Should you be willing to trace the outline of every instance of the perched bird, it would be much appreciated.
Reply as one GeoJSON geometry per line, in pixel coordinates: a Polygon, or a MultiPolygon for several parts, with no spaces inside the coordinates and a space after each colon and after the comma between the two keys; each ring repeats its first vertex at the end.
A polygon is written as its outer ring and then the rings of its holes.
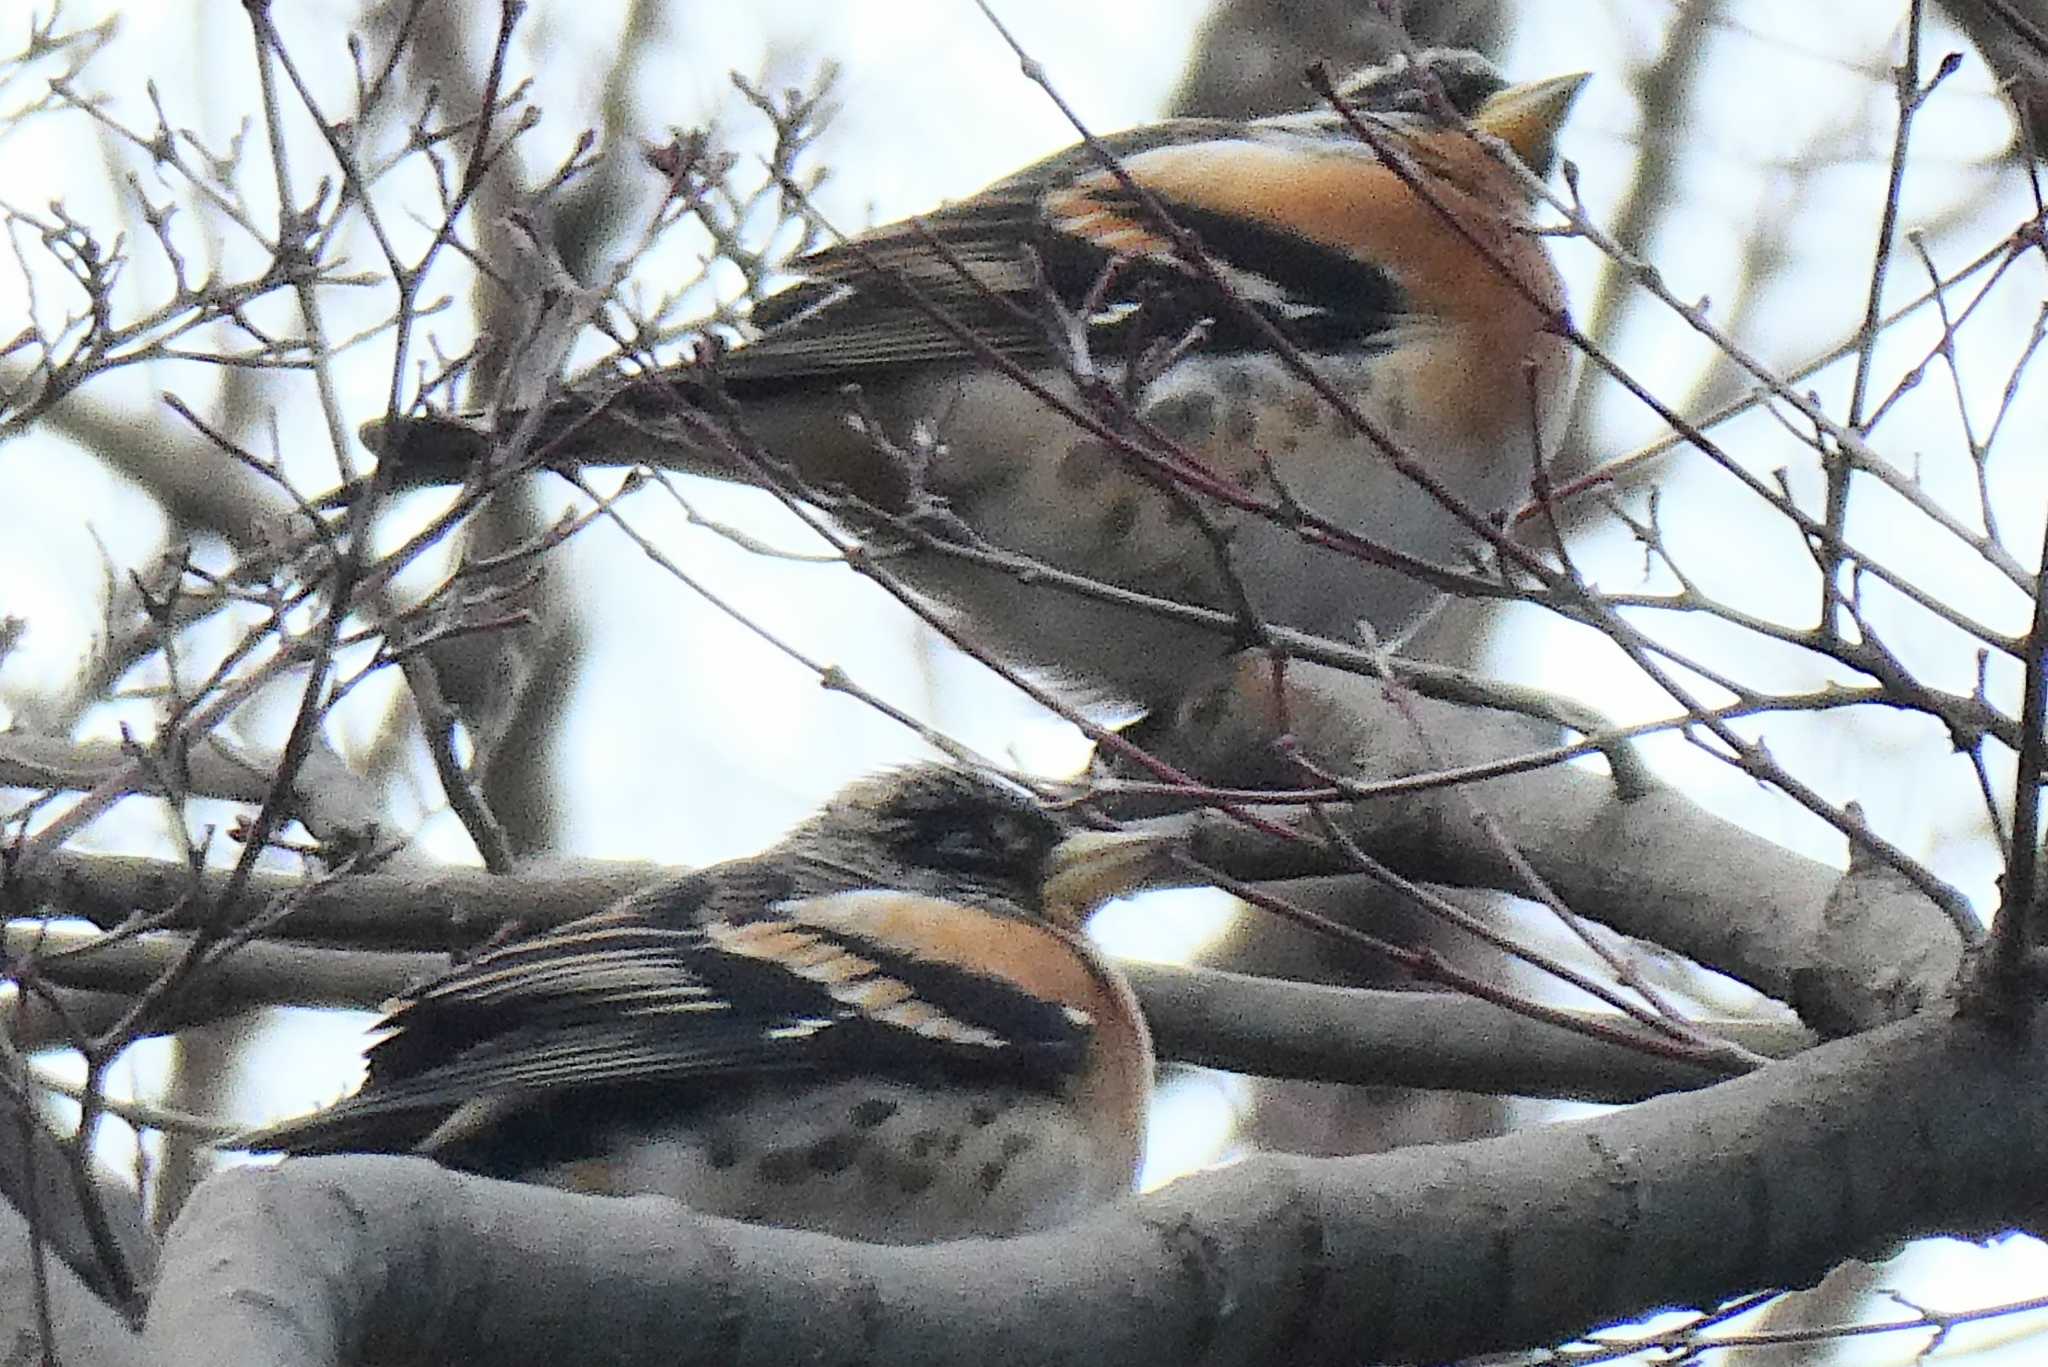
{"type": "Polygon", "coordinates": [[[1564,306],[1562,286],[1533,223],[1527,182],[1473,131],[1494,135],[1540,175],[1583,75],[1510,86],[1476,53],[1435,50],[1357,74],[1339,89],[1352,118],[1331,107],[1249,122],[1182,118],[1109,136],[1097,148],[1072,147],[929,215],[877,228],[795,262],[804,279],[755,309],[760,335],[708,363],[590,381],[537,415],[499,413],[495,427],[434,414],[366,428],[366,440],[408,480],[459,478],[501,439],[520,443],[504,457],[557,465],[652,463],[750,480],[761,477],[719,433],[740,430],[862,535],[921,526],[887,563],[913,588],[958,610],[968,631],[998,654],[1147,707],[1170,703],[1197,665],[1238,647],[1242,639],[947,554],[931,538],[995,548],[1146,595],[1228,610],[1246,601],[1266,622],[1353,640],[1362,621],[1386,637],[1410,622],[1437,592],[1399,568],[1309,544],[1295,530],[1302,508],[1392,552],[1442,565],[1481,540],[1273,350],[1269,323],[1377,430],[1481,518],[1518,502],[1565,417],[1572,356],[1551,323],[1564,306]],[[1158,211],[1199,242],[1203,267],[1188,258],[1158,211]]]}
{"type": "Polygon", "coordinates": [[[707,1213],[891,1244],[1017,1234],[1065,1223],[1131,1190],[1153,1071],[1148,1032],[1126,981],[1078,932],[1080,914],[1135,883],[1161,846],[1154,837],[1067,833],[1022,792],[964,770],[927,764],[854,784],[772,849],[660,884],[597,914],[482,954],[399,999],[382,1022],[361,1090],[321,1111],[240,1138],[238,1147],[299,1153],[412,1150],[465,1170],[595,1194],[664,1194],[707,1213]]]}

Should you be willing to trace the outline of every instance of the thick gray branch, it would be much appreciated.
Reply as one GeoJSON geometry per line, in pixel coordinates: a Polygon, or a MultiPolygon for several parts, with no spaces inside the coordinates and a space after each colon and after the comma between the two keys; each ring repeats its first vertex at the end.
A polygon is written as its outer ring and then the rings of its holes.
{"type": "MultiPolygon", "coordinates": [[[[1617,1102],[1709,1085],[1720,1076],[1701,1066],[1655,1055],[1514,1015],[1489,1003],[1454,995],[1333,988],[1203,969],[1134,963],[1126,964],[1163,1057],[1270,1077],[1617,1102]]],[[[209,1019],[266,1004],[371,1007],[447,967],[445,955],[323,949],[298,943],[258,941],[241,947],[200,973],[166,1021],[209,1019]]],[[[151,933],[99,947],[90,934],[17,924],[4,928],[9,957],[60,951],[36,970],[53,984],[138,993],[184,953],[187,939],[174,933],[151,933]]],[[[1795,1025],[1771,1022],[1709,1022],[1705,1028],[1762,1053],[1784,1057],[1812,1045],[1814,1036],[1795,1025]]]]}
{"type": "MultiPolygon", "coordinates": [[[[314,745],[296,775],[292,795],[292,812],[317,838],[338,843],[361,840],[378,831],[387,818],[381,795],[351,770],[329,746],[314,745]]],[[[122,743],[11,733],[0,735],[0,786],[34,789],[90,789],[131,768],[136,751],[122,743]]],[[[259,803],[266,797],[278,768],[276,756],[249,754],[216,734],[196,741],[184,755],[181,770],[173,776],[151,771],[148,765],[135,773],[133,791],[259,803]]]]}
{"type": "MultiPolygon", "coordinates": [[[[1372,1085],[1621,1103],[1712,1084],[1721,1079],[1708,1068],[1583,1035],[1459,994],[1330,987],[1209,970],[1126,963],[1162,1057],[1261,1076],[1372,1085]]],[[[1812,1034],[1793,1023],[1761,1021],[1709,1021],[1701,1029],[1768,1056],[1787,1057],[1813,1044],[1812,1034]]]]}
{"type": "MultiPolygon", "coordinates": [[[[590,913],[672,871],[647,863],[587,861],[573,866],[536,866],[516,878],[499,878],[479,868],[452,868],[350,876],[318,883],[308,878],[260,872],[248,878],[242,898],[225,913],[237,925],[287,902],[290,912],[274,929],[277,933],[365,946],[448,948],[473,944],[511,922],[540,928],[590,913]]],[[[201,912],[211,908],[228,885],[227,870],[207,869],[195,876],[186,866],[159,860],[54,850],[25,872],[0,870],[9,909],[45,908],[53,914],[84,918],[111,930],[141,915],[166,928],[195,926],[201,912]]]]}
{"type": "MultiPolygon", "coordinates": [[[[1527,893],[1525,882],[1476,818],[1483,809],[1542,877],[1576,912],[1704,963],[1830,1022],[1896,1018],[1944,991],[1961,953],[1955,932],[1908,887],[1860,900],[1854,917],[1824,916],[1843,874],[1712,816],[1676,792],[1660,788],[1626,799],[1600,774],[1553,764],[1530,772],[1350,803],[1332,809],[1342,829],[1366,851],[1418,880],[1527,893]]],[[[452,947],[474,942],[510,920],[538,927],[583,915],[660,874],[648,865],[584,865],[568,870],[529,869],[510,879],[459,869],[348,877],[319,885],[281,875],[258,875],[230,916],[241,920],[292,898],[283,933],[371,947],[452,947]]],[[[1289,669],[1285,717],[1295,740],[1323,766],[1365,781],[1409,777],[1521,756],[1547,745],[1519,716],[1408,695],[1342,672],[1297,663],[1289,669]]],[[[190,923],[195,879],[179,865],[57,852],[7,882],[12,907],[41,905],[112,928],[140,912],[166,916],[169,927],[190,923]]],[[[1252,665],[1225,679],[1161,747],[1182,766],[1242,786],[1298,787],[1305,778],[1277,748],[1276,712],[1261,669],[1252,665]]],[[[1304,841],[1278,841],[1211,814],[1195,822],[1195,849],[1201,857],[1249,880],[1347,872],[1348,863],[1303,819],[1304,841]]],[[[195,880],[204,901],[212,901],[225,875],[207,872],[195,880]]]]}
{"type": "MultiPolygon", "coordinates": [[[[1528,894],[1505,852],[1480,828],[1481,811],[1575,913],[1692,958],[1830,1022],[1897,1018],[1945,992],[1960,961],[1961,940],[1936,908],[1904,887],[1858,898],[1854,916],[1827,913],[1844,874],[1707,813],[1677,791],[1659,788],[1625,798],[1608,778],[1582,768],[1553,765],[1528,772],[1331,806],[1337,825],[1367,853],[1415,879],[1528,894]]],[[[1327,668],[1296,663],[1287,669],[1285,698],[1276,704],[1268,668],[1245,658],[1200,698],[1172,736],[1167,758],[1199,775],[1237,787],[1302,787],[1312,782],[1281,747],[1283,735],[1321,767],[1370,784],[1492,763],[1548,747],[1521,716],[1440,702],[1327,668]]],[[[1280,841],[1212,812],[1199,817],[1194,845],[1198,857],[1244,879],[1271,879],[1343,872],[1349,865],[1306,817],[1293,822],[1306,838],[1280,841]]]]}
{"type": "Polygon", "coordinates": [[[145,1360],[139,1339],[117,1313],[89,1287],[68,1264],[45,1245],[40,1272],[46,1280],[51,1341],[46,1345],[38,1342],[37,1268],[28,1224],[12,1206],[0,1202],[0,1326],[12,1337],[3,1361],[28,1363],[48,1360],[105,1367],[140,1367],[145,1360]],[[51,1354],[47,1360],[38,1354],[46,1346],[51,1354]]]}
{"type": "Polygon", "coordinates": [[[65,1273],[65,1280],[52,1282],[52,1298],[110,1295],[124,1283],[145,1286],[154,1273],[156,1248],[136,1193],[107,1172],[94,1167],[86,1176],[97,1210],[89,1210],[66,1149],[15,1090],[21,1079],[11,1077],[0,1094],[0,1330],[35,1322],[18,1316],[24,1309],[33,1272],[26,1221],[32,1211],[47,1268],[65,1273]],[[109,1269],[102,1255],[110,1250],[122,1262],[120,1269],[109,1269]],[[94,1231],[98,1231],[113,1247],[104,1249],[94,1231]]]}
{"type": "Polygon", "coordinates": [[[1265,1157],[1178,1183],[1058,1234],[980,1245],[879,1248],[695,1217],[666,1201],[593,1199],[449,1174],[420,1159],[302,1159],[268,1171],[237,1170],[202,1187],[172,1233],[146,1336],[158,1362],[335,1363],[358,1344],[500,1363],[759,1363],[822,1359],[922,1364],[1008,1362],[1152,1364],[1437,1360],[1549,1341],[1664,1305],[1712,1303],[1744,1288],[1809,1283],[1842,1257],[1923,1233],[1985,1234],[2003,1228],[2048,1177],[2048,1051],[1934,1014],[1820,1049],[1735,1082],[1583,1122],[1530,1129],[1499,1139],[1331,1161],[1265,1157]]]}

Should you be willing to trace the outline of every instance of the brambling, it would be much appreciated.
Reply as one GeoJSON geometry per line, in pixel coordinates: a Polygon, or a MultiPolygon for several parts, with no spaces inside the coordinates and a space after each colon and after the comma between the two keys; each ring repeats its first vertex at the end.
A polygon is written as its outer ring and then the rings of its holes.
{"type": "Polygon", "coordinates": [[[1583,75],[1510,86],[1476,53],[1434,50],[1359,73],[1339,88],[1344,105],[1247,122],[1179,118],[1063,151],[930,215],[876,228],[795,262],[804,280],[756,307],[759,335],[708,363],[590,381],[536,416],[500,413],[494,427],[433,414],[366,428],[365,439],[408,480],[448,478],[494,457],[555,465],[648,463],[752,480],[791,477],[861,535],[898,542],[889,565],[909,586],[957,610],[968,632],[999,654],[1151,708],[1170,703],[1196,667],[1244,643],[1129,602],[1102,602],[932,545],[939,539],[991,547],[1142,594],[1231,611],[1245,602],[1266,622],[1347,640],[1366,622],[1384,637],[1412,621],[1437,593],[1403,568],[1313,545],[1296,530],[1304,509],[1389,552],[1441,566],[1482,538],[1387,458],[1389,441],[1479,517],[1514,504],[1554,445],[1565,413],[1573,358],[1551,323],[1565,304],[1561,284],[1533,221],[1526,179],[1474,133],[1491,134],[1540,174],[1583,75]],[[1272,327],[1370,424],[1358,428],[1271,346],[1272,327]],[[743,431],[779,470],[745,460],[719,432],[743,431]],[[1198,239],[1202,264],[1189,259],[1172,225],[1198,239]],[[522,448],[493,455],[493,442],[518,434],[522,448]],[[891,539],[908,522],[937,532],[891,539]]]}
{"type": "Polygon", "coordinates": [[[655,886],[597,914],[481,954],[398,999],[380,1025],[361,1090],[324,1110],[242,1137],[238,1147],[294,1153],[413,1150],[465,1170],[591,1193],[668,1195],[701,1212],[891,1244],[1014,1235],[1071,1221],[1132,1188],[1153,1072],[1149,1034],[1127,982],[1079,933],[1079,917],[1156,867],[1159,840],[1084,832],[1070,835],[1020,791],[963,770],[927,764],[855,784],[770,850],[655,886]]]}

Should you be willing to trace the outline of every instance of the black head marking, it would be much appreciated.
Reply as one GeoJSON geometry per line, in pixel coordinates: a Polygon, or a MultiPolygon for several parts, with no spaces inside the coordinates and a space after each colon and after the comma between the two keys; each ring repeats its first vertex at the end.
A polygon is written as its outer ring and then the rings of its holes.
{"type": "Polygon", "coordinates": [[[968,892],[988,894],[1026,906],[1036,906],[1047,859],[1064,834],[1059,824],[1022,790],[985,775],[952,765],[922,764],[886,773],[846,788],[822,813],[795,832],[790,842],[809,853],[845,852],[907,890],[950,894],[968,892]]]}

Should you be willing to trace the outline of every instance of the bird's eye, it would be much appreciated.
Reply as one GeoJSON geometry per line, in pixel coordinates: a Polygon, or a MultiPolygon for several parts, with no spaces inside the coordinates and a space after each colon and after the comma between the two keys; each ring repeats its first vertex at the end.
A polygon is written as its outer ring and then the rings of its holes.
{"type": "Polygon", "coordinates": [[[998,832],[976,828],[957,828],[936,833],[927,848],[928,856],[934,864],[945,868],[971,870],[1000,864],[1008,849],[998,832]]]}
{"type": "Polygon", "coordinates": [[[1036,846],[1050,843],[1037,839],[1032,824],[1005,814],[973,823],[928,832],[923,854],[926,861],[937,867],[972,873],[1001,873],[1013,870],[1036,846]]]}

